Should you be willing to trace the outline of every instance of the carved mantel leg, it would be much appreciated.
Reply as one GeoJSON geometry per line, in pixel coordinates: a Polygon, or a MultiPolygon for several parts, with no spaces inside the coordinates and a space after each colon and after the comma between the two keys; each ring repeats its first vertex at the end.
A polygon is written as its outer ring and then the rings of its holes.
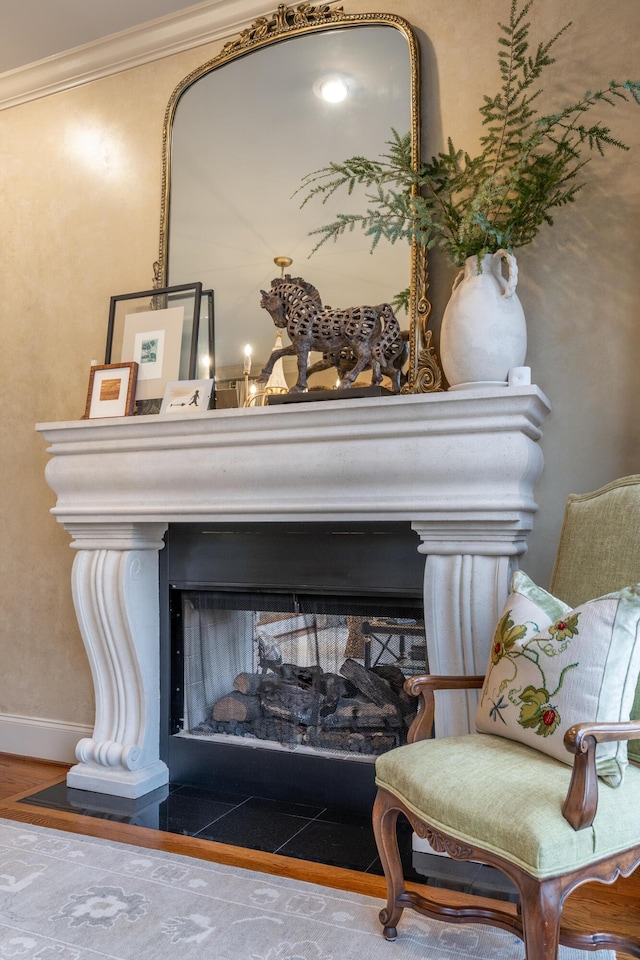
{"type": "MultiPolygon", "coordinates": [[[[440,675],[480,675],[485,673],[490,646],[498,618],[509,593],[511,575],[518,566],[518,559],[526,550],[525,539],[528,529],[503,530],[500,525],[482,524],[480,530],[461,531],[458,539],[454,539],[437,524],[415,521],[412,526],[422,539],[418,551],[426,556],[424,586],[425,625],[429,672],[440,675]]],[[[464,692],[436,692],[436,736],[455,736],[474,731],[477,690],[464,692]]]]}
{"type": "Polygon", "coordinates": [[[159,758],[159,629],[158,552],[162,547],[166,523],[114,523],[69,523],[65,525],[73,538],[72,547],[78,551],[73,568],[72,581],[75,609],[90,664],[95,689],[96,711],[93,737],[80,740],[76,749],[77,764],[70,769],[67,779],[67,786],[129,798],[137,798],[168,782],[168,768],[159,758]]]}

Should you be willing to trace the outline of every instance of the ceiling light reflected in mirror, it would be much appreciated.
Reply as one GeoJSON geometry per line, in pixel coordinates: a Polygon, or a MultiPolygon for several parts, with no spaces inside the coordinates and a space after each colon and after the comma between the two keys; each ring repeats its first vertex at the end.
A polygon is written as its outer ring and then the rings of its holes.
{"type": "Polygon", "coordinates": [[[337,75],[323,77],[314,84],[313,89],[315,94],[328,103],[339,103],[345,100],[349,93],[349,86],[346,79],[337,75]]]}

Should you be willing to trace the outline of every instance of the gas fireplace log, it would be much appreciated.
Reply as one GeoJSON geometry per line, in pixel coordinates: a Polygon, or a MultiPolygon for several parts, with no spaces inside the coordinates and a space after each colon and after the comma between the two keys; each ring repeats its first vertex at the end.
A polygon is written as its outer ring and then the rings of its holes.
{"type": "Polygon", "coordinates": [[[212,715],[213,720],[226,722],[234,720],[242,722],[255,720],[262,715],[260,699],[256,696],[248,696],[238,691],[233,691],[219,699],[213,706],[212,715]]]}
{"type": "Polygon", "coordinates": [[[322,675],[322,668],[317,664],[306,666],[302,666],[290,663],[283,663],[277,670],[280,676],[287,682],[296,684],[301,687],[308,688],[317,686],[319,679],[322,675]]]}
{"type": "Polygon", "coordinates": [[[275,671],[277,672],[261,673],[240,672],[233,681],[233,688],[240,692],[251,696],[258,695],[265,686],[270,690],[273,686],[274,681],[282,680],[285,684],[309,690],[311,680],[314,688],[322,696],[334,702],[344,696],[354,696],[357,692],[355,685],[337,673],[323,673],[320,669],[300,667],[293,664],[284,664],[275,671]]]}
{"type": "Polygon", "coordinates": [[[343,698],[338,703],[335,710],[323,718],[323,724],[326,729],[347,728],[352,730],[363,729],[397,728],[403,726],[403,718],[398,708],[389,702],[380,707],[370,701],[365,701],[353,698],[343,698]]]}
{"type": "Polygon", "coordinates": [[[334,703],[346,696],[353,696],[356,691],[354,685],[344,678],[334,673],[324,673],[320,679],[319,690],[325,696],[327,700],[334,703]]]}
{"type": "Polygon", "coordinates": [[[291,723],[287,723],[272,718],[260,717],[249,722],[207,720],[195,728],[193,732],[209,734],[216,733],[234,736],[245,737],[251,740],[268,740],[293,745],[303,743],[303,728],[291,723]]]}
{"type": "Polygon", "coordinates": [[[355,687],[377,706],[382,707],[390,703],[400,710],[400,702],[391,685],[388,681],[365,667],[353,659],[349,658],[345,661],[340,669],[341,674],[353,683],[355,687]]]}
{"type": "Polygon", "coordinates": [[[358,727],[381,728],[389,727],[393,728],[401,727],[403,723],[402,715],[398,708],[392,703],[388,703],[380,707],[373,703],[368,703],[356,708],[358,727]]]}
{"type": "Polygon", "coordinates": [[[391,664],[375,665],[370,669],[378,676],[388,681],[398,699],[398,704],[403,716],[406,727],[410,726],[417,712],[417,698],[406,693],[404,689],[405,675],[400,668],[391,664]]]}
{"type": "Polygon", "coordinates": [[[236,676],[233,682],[234,689],[244,694],[252,696],[257,694],[265,675],[242,672],[236,676]]]}
{"type": "Polygon", "coordinates": [[[403,689],[405,680],[405,676],[402,670],[394,664],[378,664],[371,667],[371,671],[388,682],[394,691],[399,694],[403,689]]]}
{"type": "Polygon", "coordinates": [[[298,665],[286,662],[279,665],[277,672],[282,679],[287,682],[297,682],[297,676],[300,669],[298,665]]]}
{"type": "Polygon", "coordinates": [[[295,724],[272,717],[261,717],[253,722],[251,726],[252,734],[259,739],[264,740],[270,740],[285,744],[298,744],[302,743],[303,737],[302,728],[295,724]]]}
{"type": "Polygon", "coordinates": [[[319,709],[319,698],[317,692],[311,689],[303,689],[293,684],[287,683],[274,675],[264,679],[261,686],[259,696],[264,712],[281,720],[309,725],[317,723],[317,716],[319,709]]]}

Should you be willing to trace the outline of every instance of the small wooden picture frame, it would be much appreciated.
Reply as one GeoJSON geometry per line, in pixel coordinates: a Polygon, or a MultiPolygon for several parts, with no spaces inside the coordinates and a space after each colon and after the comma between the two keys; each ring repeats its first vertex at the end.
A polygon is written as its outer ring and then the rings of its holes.
{"type": "Polygon", "coordinates": [[[136,385],[138,370],[138,364],[132,361],[113,364],[93,365],[91,369],[84,419],[128,416],[132,414],[134,410],[136,385]]]}

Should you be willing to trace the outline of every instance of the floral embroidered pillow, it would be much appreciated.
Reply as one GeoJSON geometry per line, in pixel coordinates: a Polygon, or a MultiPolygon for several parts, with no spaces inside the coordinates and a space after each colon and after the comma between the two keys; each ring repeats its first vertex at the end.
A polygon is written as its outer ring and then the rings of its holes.
{"type": "MultiPolygon", "coordinates": [[[[567,729],[578,722],[629,720],[640,667],[640,584],[590,601],[573,610],[537,586],[522,571],[516,571],[512,581],[512,589],[496,629],[476,716],[476,730],[516,740],[571,765],[574,757],[564,748],[563,738],[567,729]]],[[[613,786],[621,783],[627,760],[626,741],[597,745],[596,756],[597,774],[613,786]]]]}

